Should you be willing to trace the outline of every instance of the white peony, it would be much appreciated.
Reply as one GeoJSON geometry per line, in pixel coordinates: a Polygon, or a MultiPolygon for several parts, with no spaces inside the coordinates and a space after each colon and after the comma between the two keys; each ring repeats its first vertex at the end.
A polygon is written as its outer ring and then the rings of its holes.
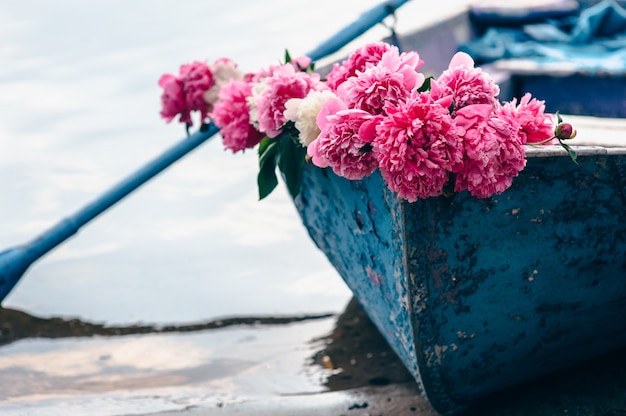
{"type": "Polygon", "coordinates": [[[302,145],[306,147],[319,136],[320,130],[317,125],[316,120],[318,114],[323,104],[329,99],[337,97],[331,90],[317,91],[311,90],[305,98],[292,98],[286,102],[285,107],[284,115],[286,119],[294,122],[296,128],[299,132],[299,139],[302,145]]]}
{"type": "Polygon", "coordinates": [[[258,108],[256,103],[257,97],[261,96],[267,84],[267,78],[262,78],[257,82],[252,85],[251,95],[245,98],[248,105],[249,111],[249,118],[250,124],[259,130],[259,117],[258,108]]]}
{"type": "Polygon", "coordinates": [[[213,76],[215,84],[205,92],[203,99],[209,104],[214,105],[218,101],[220,89],[225,85],[232,80],[241,80],[244,78],[244,74],[237,68],[237,64],[228,58],[222,58],[217,60],[209,67],[213,76]]]}

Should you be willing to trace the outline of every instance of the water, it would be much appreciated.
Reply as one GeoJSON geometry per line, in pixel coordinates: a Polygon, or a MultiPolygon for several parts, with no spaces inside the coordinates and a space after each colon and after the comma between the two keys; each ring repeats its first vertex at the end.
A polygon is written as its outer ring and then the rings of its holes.
{"type": "MultiPolygon", "coordinates": [[[[229,56],[245,70],[254,70],[280,61],[286,47],[294,56],[305,53],[379,1],[273,1],[191,2],[182,7],[173,1],[98,1],[81,4],[69,0],[50,3],[43,1],[5,2],[0,5],[0,30],[4,41],[0,51],[0,221],[0,248],[26,242],[97,196],[185,135],[181,124],[165,124],[158,116],[160,91],[156,83],[162,72],[176,72],[180,63],[229,56]]],[[[185,322],[226,315],[305,313],[340,311],[351,295],[336,273],[309,239],[282,185],[271,197],[259,203],[256,192],[256,156],[253,150],[238,156],[224,151],[216,137],[107,212],[32,267],[3,305],[42,315],[73,316],[112,323],[147,322],[185,322]]],[[[424,23],[450,10],[420,11],[419,18],[424,23]]],[[[382,37],[389,31],[380,25],[359,42],[382,37]]],[[[409,13],[398,19],[398,26],[413,26],[416,19],[409,13]]],[[[447,0],[451,5],[465,2],[447,0]]]]}
{"type": "MultiPolygon", "coordinates": [[[[252,70],[281,60],[285,47],[302,54],[373,2],[345,3],[333,22],[312,2],[275,1],[271,4],[246,1],[218,5],[195,1],[180,9],[174,2],[97,2],[85,5],[69,1],[51,5],[45,2],[6,3],[0,10],[5,45],[0,52],[4,64],[0,74],[0,105],[2,109],[0,152],[0,246],[7,247],[26,241],[86,203],[183,136],[182,125],[166,125],[158,116],[160,92],[156,82],[162,72],[176,72],[181,62],[230,56],[245,69],[252,70]]],[[[74,316],[113,323],[134,322],[183,322],[235,314],[274,314],[341,310],[350,294],[322,255],[308,239],[282,186],[270,199],[258,203],[255,189],[256,159],[254,152],[235,156],[224,151],[216,137],[85,228],[78,235],[35,265],[3,305],[23,309],[37,314],[74,316]]]]}
{"type": "Polygon", "coordinates": [[[310,334],[328,331],[330,320],[256,330],[234,328],[225,330],[185,334],[167,335],[155,334],[104,339],[64,339],[55,341],[35,340],[5,346],[0,357],[0,413],[4,415],[83,415],[144,414],[193,406],[215,406],[220,403],[230,405],[252,397],[267,397],[279,394],[310,394],[320,392],[320,372],[313,370],[294,372],[293,368],[300,368],[320,343],[310,343],[310,334]],[[250,347],[255,348],[255,354],[250,354],[250,347]],[[276,346],[276,338],[281,340],[280,346],[276,346]]]}
{"type": "MultiPolygon", "coordinates": [[[[163,72],[177,72],[180,64],[198,59],[232,58],[245,70],[255,70],[281,60],[286,47],[293,56],[306,53],[379,0],[307,1],[269,1],[235,0],[224,2],[160,0],[95,0],[91,2],[27,0],[19,2],[0,1],[0,210],[0,250],[26,242],[87,203],[184,136],[183,126],[160,120],[158,79],[163,72]]],[[[58,316],[111,325],[191,323],[231,316],[275,316],[342,312],[351,297],[350,291],[309,238],[282,184],[269,198],[257,202],[256,185],[257,160],[254,151],[236,155],[224,151],[217,136],[102,215],[33,266],[2,305],[42,317],[58,316]]],[[[331,332],[335,321],[329,318],[282,328],[234,329],[188,335],[151,335],[111,338],[20,341],[0,348],[0,382],[6,414],[113,414],[179,409],[253,391],[257,395],[321,392],[320,375],[299,369],[315,349],[308,341],[331,332]],[[269,367],[274,381],[266,387],[269,367]],[[178,357],[185,350],[187,360],[178,357]]],[[[450,6],[468,3],[461,0],[446,0],[440,8],[426,11],[417,3],[404,7],[414,11],[398,16],[398,28],[428,22],[452,12],[450,6]]],[[[389,32],[380,25],[357,43],[378,39],[389,32]]]]}

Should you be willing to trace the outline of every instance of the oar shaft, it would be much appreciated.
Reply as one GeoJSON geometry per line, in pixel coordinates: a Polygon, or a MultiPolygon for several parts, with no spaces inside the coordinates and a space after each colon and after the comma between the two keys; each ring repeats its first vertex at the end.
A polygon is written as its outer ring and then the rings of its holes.
{"type": "Polygon", "coordinates": [[[96,199],[72,215],[66,218],[30,243],[29,254],[35,260],[74,234],[84,225],[109,208],[129,194],[206,141],[220,130],[211,123],[206,130],[196,132],[177,143],[105,192],[96,199]]]}
{"type": "Polygon", "coordinates": [[[0,302],[7,296],[31,264],[76,233],[83,226],[168,167],[217,133],[219,129],[211,123],[206,130],[199,131],[180,141],[105,192],[93,201],[72,215],[63,219],[33,240],[26,244],[8,249],[0,253],[0,302]]]}
{"type": "Polygon", "coordinates": [[[341,30],[307,54],[314,62],[337,51],[382,21],[388,16],[392,14],[400,7],[410,0],[389,0],[377,5],[365,12],[361,14],[359,18],[341,30]]]}

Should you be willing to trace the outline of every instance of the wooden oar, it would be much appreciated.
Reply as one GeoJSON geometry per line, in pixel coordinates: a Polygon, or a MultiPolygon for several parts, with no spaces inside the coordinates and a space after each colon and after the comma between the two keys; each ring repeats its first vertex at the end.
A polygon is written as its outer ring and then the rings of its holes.
{"type": "MultiPolygon", "coordinates": [[[[28,243],[7,249],[0,253],[0,303],[4,300],[30,266],[37,260],[76,233],[84,225],[106,210],[188,153],[220,131],[215,125],[211,124],[207,128],[197,132],[182,140],[117,184],[74,214],[65,218],[36,238],[28,243]]],[[[341,30],[307,54],[314,62],[335,52],[383,20],[409,0],[390,0],[382,3],[365,12],[356,20],[341,30]]]]}

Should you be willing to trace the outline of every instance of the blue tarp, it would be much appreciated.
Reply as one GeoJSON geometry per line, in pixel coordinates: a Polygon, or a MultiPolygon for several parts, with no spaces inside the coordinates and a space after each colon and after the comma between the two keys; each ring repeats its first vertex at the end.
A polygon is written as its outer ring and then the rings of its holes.
{"type": "Polygon", "coordinates": [[[626,73],[626,10],[613,0],[605,0],[583,10],[576,16],[523,25],[516,27],[491,27],[478,39],[462,46],[461,50],[467,52],[480,64],[502,59],[531,59],[539,64],[543,62],[550,64],[564,62],[586,72],[594,72],[605,71],[613,73],[626,73]]]}

